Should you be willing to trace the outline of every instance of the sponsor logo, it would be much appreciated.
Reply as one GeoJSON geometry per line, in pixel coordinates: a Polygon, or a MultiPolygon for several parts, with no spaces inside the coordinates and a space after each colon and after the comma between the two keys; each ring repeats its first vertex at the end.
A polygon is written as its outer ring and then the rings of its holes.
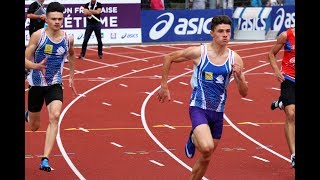
{"type": "Polygon", "coordinates": [[[121,39],[125,39],[125,38],[129,39],[134,38],[138,38],[138,34],[130,34],[124,33],[121,37],[121,39]]]}
{"type": "Polygon", "coordinates": [[[278,31],[280,30],[283,25],[286,29],[291,27],[295,27],[295,12],[289,13],[285,12],[284,8],[279,8],[276,13],[277,15],[275,19],[274,20],[273,26],[273,30],[278,31]]]}
{"type": "Polygon", "coordinates": [[[224,80],[224,77],[221,75],[219,75],[216,79],[216,83],[218,83],[223,84],[224,80]]]}
{"type": "Polygon", "coordinates": [[[44,50],[45,53],[51,54],[53,50],[53,45],[47,44],[46,43],[44,50]]]}
{"type": "Polygon", "coordinates": [[[205,72],[205,79],[208,80],[213,80],[213,73],[211,72],[205,72]]]}
{"type": "Polygon", "coordinates": [[[262,30],[266,30],[266,23],[265,19],[259,18],[239,18],[238,21],[238,29],[241,30],[251,31],[262,30]]]}
{"type": "Polygon", "coordinates": [[[177,19],[177,23],[178,24],[173,27],[173,23],[175,20],[175,18],[173,14],[169,12],[161,14],[156,18],[159,19],[163,19],[154,24],[152,28],[150,29],[149,34],[150,39],[155,40],[157,40],[161,38],[172,28],[174,29],[174,33],[177,35],[190,35],[206,33],[204,34],[210,34],[210,28],[209,30],[208,25],[209,23],[210,25],[212,17],[206,19],[204,18],[189,18],[191,19],[183,18],[179,18],[177,19]],[[164,19],[161,18],[166,18],[164,19]]]}
{"type": "Polygon", "coordinates": [[[77,37],[78,40],[82,39],[83,35],[83,33],[80,33],[77,37]]]}
{"type": "Polygon", "coordinates": [[[61,46],[57,49],[57,51],[56,55],[63,55],[65,53],[65,49],[61,46]]]}
{"type": "Polygon", "coordinates": [[[124,39],[127,35],[127,33],[126,33],[122,35],[121,38],[122,39],[124,39]]]}
{"type": "Polygon", "coordinates": [[[116,33],[110,33],[110,38],[112,39],[116,39],[116,33]]]}

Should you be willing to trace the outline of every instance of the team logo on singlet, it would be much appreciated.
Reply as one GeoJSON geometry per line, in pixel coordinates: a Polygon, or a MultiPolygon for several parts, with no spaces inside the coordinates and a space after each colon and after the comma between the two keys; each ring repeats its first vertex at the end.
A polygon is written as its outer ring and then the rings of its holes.
{"type": "Polygon", "coordinates": [[[56,55],[63,55],[65,53],[65,49],[61,46],[57,49],[57,51],[56,55]]]}
{"type": "Polygon", "coordinates": [[[44,50],[45,53],[51,54],[53,50],[53,45],[47,44],[46,43],[44,50]]]}
{"type": "Polygon", "coordinates": [[[223,84],[224,78],[222,75],[219,75],[216,79],[216,83],[218,83],[223,84]]]}
{"type": "Polygon", "coordinates": [[[205,72],[205,79],[208,80],[213,80],[213,73],[211,72],[205,72]]]}

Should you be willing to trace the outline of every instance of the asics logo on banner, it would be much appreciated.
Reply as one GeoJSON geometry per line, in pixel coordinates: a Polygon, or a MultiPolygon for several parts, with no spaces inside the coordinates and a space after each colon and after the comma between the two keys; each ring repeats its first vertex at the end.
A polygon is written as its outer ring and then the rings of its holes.
{"type": "Polygon", "coordinates": [[[77,37],[78,41],[79,40],[83,37],[83,34],[81,32],[77,37]]]}
{"type": "Polygon", "coordinates": [[[273,28],[273,30],[278,31],[282,28],[283,24],[286,29],[291,27],[295,27],[295,12],[290,13],[286,13],[284,8],[279,8],[276,13],[277,15],[277,16],[274,21],[273,28]]]}
{"type": "Polygon", "coordinates": [[[174,21],[174,15],[171,13],[164,13],[157,17],[157,19],[161,18],[163,16],[167,16],[168,18],[168,20],[162,20],[156,23],[150,30],[149,35],[150,39],[155,40],[159,39],[165,35],[168,32],[172,25],[174,21]],[[164,24],[164,27],[162,29],[158,30],[156,29],[162,24],[164,24]]]}

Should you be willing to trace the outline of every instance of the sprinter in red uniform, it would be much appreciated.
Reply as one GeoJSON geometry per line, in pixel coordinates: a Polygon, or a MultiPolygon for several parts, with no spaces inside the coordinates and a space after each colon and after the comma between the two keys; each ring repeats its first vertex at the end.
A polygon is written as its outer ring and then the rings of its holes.
{"type": "Polygon", "coordinates": [[[281,91],[279,99],[271,103],[271,109],[273,110],[277,108],[284,110],[286,116],[285,131],[286,138],[289,148],[291,155],[291,164],[294,169],[295,167],[295,28],[290,28],[280,34],[277,38],[276,44],[272,47],[268,55],[269,60],[272,67],[274,71],[275,76],[281,84],[281,91]],[[284,47],[284,53],[280,69],[279,68],[276,61],[276,56],[278,52],[284,47]]]}

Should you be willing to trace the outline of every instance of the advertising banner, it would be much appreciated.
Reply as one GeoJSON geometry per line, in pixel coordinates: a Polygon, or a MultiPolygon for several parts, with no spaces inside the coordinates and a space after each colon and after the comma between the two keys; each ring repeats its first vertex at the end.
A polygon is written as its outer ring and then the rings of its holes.
{"type": "MultiPolygon", "coordinates": [[[[102,22],[102,40],[103,44],[134,43],[141,43],[142,39],[141,35],[140,4],[140,0],[115,0],[113,1],[109,0],[107,1],[97,1],[102,3],[101,24],[102,22]],[[110,38],[113,37],[117,37],[117,33],[120,38],[126,34],[128,34],[120,40],[116,38],[110,38]]],[[[57,0],[65,6],[64,19],[62,29],[71,35],[75,36],[75,45],[82,44],[84,34],[86,25],[86,18],[83,13],[83,10],[79,8],[90,0],[82,1],[84,0],[57,0]]],[[[27,11],[30,4],[35,1],[26,1],[25,8],[25,44],[27,45],[29,38],[28,26],[30,21],[27,17],[27,11]]],[[[88,44],[97,44],[94,32],[93,32],[89,41],[88,44]]],[[[46,0],[44,4],[45,8],[47,4],[51,2],[50,0],[46,0]]]]}
{"type": "Polygon", "coordinates": [[[208,41],[212,39],[210,35],[211,25],[211,21],[213,16],[225,14],[232,18],[232,9],[208,9],[204,10],[166,10],[158,11],[146,10],[141,12],[142,34],[142,42],[165,42],[188,41],[208,41]]]}

